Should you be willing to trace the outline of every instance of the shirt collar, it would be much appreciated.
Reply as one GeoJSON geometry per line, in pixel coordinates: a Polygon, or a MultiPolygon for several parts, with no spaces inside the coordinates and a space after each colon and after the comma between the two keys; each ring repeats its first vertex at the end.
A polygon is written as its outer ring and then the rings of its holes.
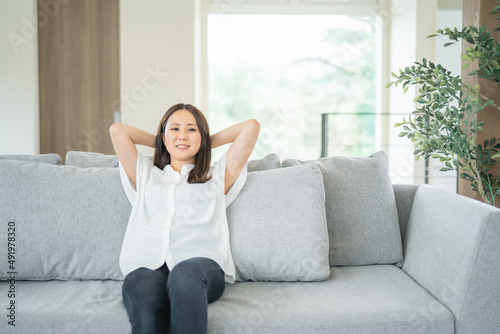
{"type": "Polygon", "coordinates": [[[196,166],[193,164],[186,164],[188,165],[184,165],[181,170],[181,175],[183,175],[188,173],[196,166]]]}
{"type": "MultiPolygon", "coordinates": [[[[185,166],[184,164],[181,170],[180,175],[182,176],[189,173],[195,166],[194,164],[186,164],[185,166]]],[[[166,167],[166,169],[170,172],[175,172],[177,173],[171,166],[169,163],[166,167]]]]}

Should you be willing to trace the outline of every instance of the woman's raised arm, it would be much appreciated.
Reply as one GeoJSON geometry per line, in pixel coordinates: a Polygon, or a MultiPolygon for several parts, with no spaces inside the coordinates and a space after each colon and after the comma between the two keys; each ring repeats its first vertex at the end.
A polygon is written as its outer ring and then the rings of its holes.
{"type": "Polygon", "coordinates": [[[212,148],[215,148],[225,144],[232,143],[226,154],[225,181],[225,193],[227,193],[236,180],[251,154],[256,143],[260,130],[260,125],[258,121],[254,119],[249,120],[229,127],[211,136],[211,144],[212,148]]]}
{"type": "Polygon", "coordinates": [[[109,130],[113,145],[118,158],[130,180],[136,185],[137,149],[135,145],[143,145],[155,148],[155,137],[154,135],[139,129],[122,123],[115,123],[111,125],[109,130]]]}

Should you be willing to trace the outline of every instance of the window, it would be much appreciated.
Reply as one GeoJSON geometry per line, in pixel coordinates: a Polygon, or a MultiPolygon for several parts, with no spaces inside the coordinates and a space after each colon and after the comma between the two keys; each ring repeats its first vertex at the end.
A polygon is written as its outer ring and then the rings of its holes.
{"type": "Polygon", "coordinates": [[[212,14],[208,20],[209,107],[213,132],[236,122],[253,117],[261,122],[261,134],[253,155],[254,158],[260,158],[271,152],[277,153],[281,158],[316,159],[321,155],[322,114],[334,113],[328,116],[329,132],[328,155],[368,155],[375,152],[377,127],[375,116],[377,105],[376,87],[377,37],[375,16],[364,16],[354,17],[342,15],[212,14]]]}
{"type": "MultiPolygon", "coordinates": [[[[409,140],[397,137],[400,130],[392,126],[413,110],[411,93],[403,96],[402,91],[389,93],[385,86],[391,79],[389,72],[417,60],[412,52],[421,36],[416,33],[424,23],[427,27],[433,19],[418,19],[413,11],[418,7],[415,3],[363,0],[210,0],[211,8],[208,17],[208,107],[212,132],[244,119],[254,117],[261,121],[261,134],[252,158],[257,159],[271,152],[277,153],[281,159],[294,158],[305,160],[326,156],[367,156],[378,150],[388,152],[390,176],[394,183],[427,183],[452,191],[456,191],[456,174],[438,172],[440,164],[432,160],[416,162],[413,155],[414,147],[409,140]],[[393,52],[406,42],[410,49],[393,52]],[[396,48],[391,48],[389,43],[395,43],[396,48]],[[407,24],[411,34],[406,33],[407,24]]],[[[418,51],[431,52],[427,44],[418,51]]],[[[441,50],[436,48],[437,58],[443,59],[441,50]]],[[[425,4],[422,8],[435,8],[425,4]]]]}

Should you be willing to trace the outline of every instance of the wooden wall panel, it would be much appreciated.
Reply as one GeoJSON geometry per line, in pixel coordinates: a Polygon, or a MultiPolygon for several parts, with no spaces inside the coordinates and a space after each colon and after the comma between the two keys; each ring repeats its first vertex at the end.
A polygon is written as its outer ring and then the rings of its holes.
{"type": "MultiPolygon", "coordinates": [[[[500,41],[500,32],[493,31],[499,26],[499,21],[496,20],[497,16],[490,14],[491,10],[498,4],[498,0],[463,0],[463,26],[478,26],[485,25],[487,30],[491,31],[496,41],[500,41]]],[[[488,107],[478,113],[478,122],[484,121],[487,123],[483,127],[483,131],[476,134],[476,142],[482,145],[485,140],[495,137],[500,140],[500,112],[493,107],[488,107]]],[[[479,84],[481,93],[493,100],[500,106],[500,89],[498,85],[487,80],[469,76],[468,73],[477,67],[477,63],[462,71],[461,77],[464,82],[472,86],[479,84]]],[[[458,192],[463,195],[480,200],[482,199],[477,192],[473,191],[468,182],[460,178],[458,188],[458,192]]],[[[500,167],[492,170],[493,177],[500,178],[500,167]]],[[[462,51],[469,45],[464,42],[462,46],[462,51]]],[[[496,205],[500,208],[500,202],[496,205]]]]}
{"type": "Polygon", "coordinates": [[[117,110],[120,92],[119,55],[119,0],[65,0],[38,0],[39,27],[38,31],[39,53],[40,131],[40,153],[58,153],[64,159],[66,152],[70,150],[89,151],[110,154],[114,152],[107,130],[113,119],[113,111],[117,110]]]}

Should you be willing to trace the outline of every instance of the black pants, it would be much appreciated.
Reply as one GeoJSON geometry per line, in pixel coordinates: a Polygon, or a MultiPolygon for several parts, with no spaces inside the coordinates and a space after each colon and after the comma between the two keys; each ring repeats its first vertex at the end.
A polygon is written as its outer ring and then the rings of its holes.
{"type": "Polygon", "coordinates": [[[155,270],[144,268],[139,268],[126,275],[122,288],[122,294],[131,326],[133,334],[142,334],[167,333],[169,326],[172,334],[183,333],[195,334],[207,332],[207,312],[208,304],[218,299],[223,294],[225,287],[224,272],[215,261],[205,258],[192,258],[176,265],[171,272],[165,264],[161,267],[155,270]]]}

